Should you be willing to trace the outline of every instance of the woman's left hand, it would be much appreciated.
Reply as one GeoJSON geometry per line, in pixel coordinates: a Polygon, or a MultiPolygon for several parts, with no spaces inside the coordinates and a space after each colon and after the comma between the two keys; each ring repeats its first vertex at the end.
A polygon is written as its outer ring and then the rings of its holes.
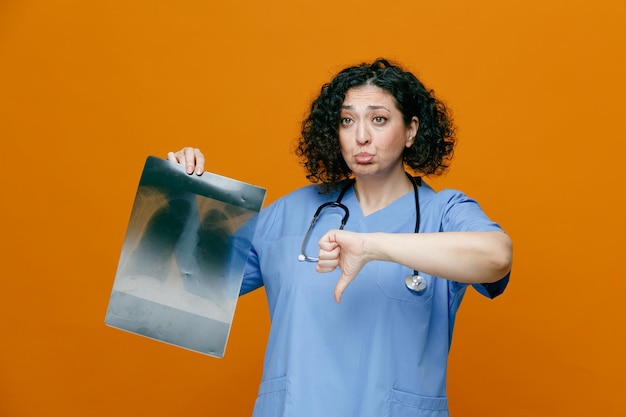
{"type": "Polygon", "coordinates": [[[317,272],[330,272],[339,267],[342,273],[335,287],[335,300],[339,302],[344,291],[367,262],[374,260],[397,263],[411,269],[435,276],[459,282],[471,284],[481,284],[495,282],[504,277],[510,272],[512,261],[512,245],[510,237],[501,231],[475,232],[400,233],[358,233],[341,230],[331,230],[325,234],[319,242],[320,249],[317,267],[317,272]]]}
{"type": "Polygon", "coordinates": [[[320,250],[318,256],[318,262],[316,268],[317,272],[325,273],[334,271],[338,266],[341,271],[341,275],[336,285],[334,292],[335,302],[340,303],[343,292],[354,279],[366,263],[370,261],[367,255],[364,244],[365,240],[363,234],[339,230],[331,230],[324,235],[318,243],[320,250]]]}

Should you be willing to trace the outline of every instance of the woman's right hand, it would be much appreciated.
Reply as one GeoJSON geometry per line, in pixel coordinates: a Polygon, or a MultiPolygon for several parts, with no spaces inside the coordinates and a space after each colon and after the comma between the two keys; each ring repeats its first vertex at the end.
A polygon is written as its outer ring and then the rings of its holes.
{"type": "Polygon", "coordinates": [[[205,158],[202,152],[197,148],[189,147],[185,147],[176,152],[168,152],[167,157],[168,160],[179,164],[185,165],[187,174],[191,175],[195,172],[196,175],[201,175],[204,171],[205,158]]]}

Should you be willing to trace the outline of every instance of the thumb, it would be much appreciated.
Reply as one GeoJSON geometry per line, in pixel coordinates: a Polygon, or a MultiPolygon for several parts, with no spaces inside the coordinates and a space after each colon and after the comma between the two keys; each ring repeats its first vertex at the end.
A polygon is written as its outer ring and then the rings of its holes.
{"type": "Polygon", "coordinates": [[[334,297],[335,301],[339,304],[341,301],[342,296],[345,290],[354,278],[343,272],[343,269],[341,275],[335,287],[334,292],[334,297]]]}

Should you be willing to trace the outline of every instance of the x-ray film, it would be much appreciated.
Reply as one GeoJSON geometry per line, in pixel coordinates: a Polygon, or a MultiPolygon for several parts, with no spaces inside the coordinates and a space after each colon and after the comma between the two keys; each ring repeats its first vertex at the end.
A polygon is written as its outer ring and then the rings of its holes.
{"type": "Polygon", "coordinates": [[[265,189],[207,172],[201,176],[185,174],[183,166],[155,157],[148,157],[139,183],[122,250],[105,320],[107,325],[215,357],[223,357],[242,281],[243,272],[256,224],[256,218],[265,197],[265,189]]]}

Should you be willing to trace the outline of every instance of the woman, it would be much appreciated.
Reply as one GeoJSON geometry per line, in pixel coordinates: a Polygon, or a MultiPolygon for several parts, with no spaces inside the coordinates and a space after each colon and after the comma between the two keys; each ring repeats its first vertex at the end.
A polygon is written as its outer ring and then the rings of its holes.
{"type": "MultiPolygon", "coordinates": [[[[323,87],[303,125],[297,152],[314,184],[292,192],[261,211],[244,278],[241,294],[265,286],[272,323],[264,364],[264,373],[253,416],[363,416],[448,416],[446,389],[446,368],[455,316],[468,284],[490,298],[502,293],[508,281],[512,256],[511,241],[498,225],[489,220],[475,201],[455,190],[436,191],[404,170],[424,175],[439,175],[446,167],[454,147],[454,130],[446,108],[414,75],[384,60],[345,69],[323,87]],[[313,224],[310,219],[322,205],[320,215],[313,224]]],[[[187,173],[203,173],[205,159],[198,149],[186,148],[168,155],[168,160],[187,165],[187,173]]]]}

